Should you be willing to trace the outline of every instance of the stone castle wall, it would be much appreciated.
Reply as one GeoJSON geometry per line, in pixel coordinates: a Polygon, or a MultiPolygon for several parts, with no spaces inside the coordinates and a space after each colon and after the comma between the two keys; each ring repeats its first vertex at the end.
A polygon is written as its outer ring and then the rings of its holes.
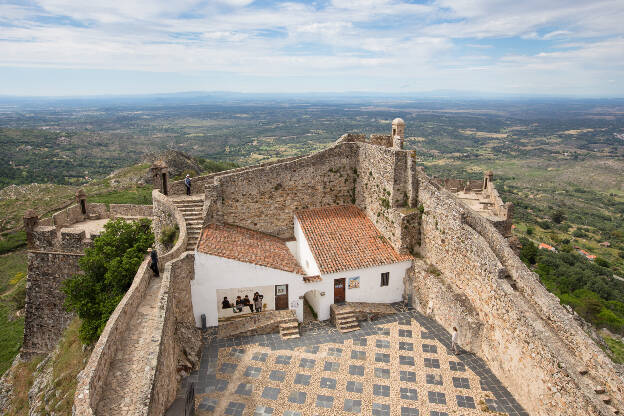
{"type": "MultiPolygon", "coordinates": [[[[72,316],[64,307],[65,296],[61,289],[63,282],[68,278],[81,272],[78,262],[87,248],[91,247],[93,235],[89,238],[83,230],[68,227],[86,220],[78,205],[73,205],[38,223],[34,228],[28,230],[28,272],[26,292],[24,332],[22,357],[50,352],[56,345],[72,316]]],[[[151,216],[152,206],[110,204],[110,210],[103,204],[87,204],[87,212],[94,218],[112,218],[120,216],[128,216],[132,217],[151,216]]]]}
{"type": "Polygon", "coordinates": [[[481,341],[470,348],[484,358],[495,373],[508,387],[514,395],[532,414],[547,415],[610,414],[608,408],[593,391],[593,386],[607,386],[612,398],[621,398],[623,385],[603,352],[588,338],[559,304],[557,298],[547,292],[537,279],[512,252],[506,241],[489,222],[468,209],[452,195],[436,186],[424,175],[420,175],[419,203],[423,204],[421,254],[440,271],[442,279],[436,279],[414,272],[413,281],[416,304],[425,314],[432,305],[431,315],[449,330],[455,324],[464,334],[473,332],[481,341]],[[580,372],[582,366],[590,367],[589,374],[582,376],[580,372]]]}
{"type": "Polygon", "coordinates": [[[287,162],[220,176],[215,179],[215,188],[207,189],[206,202],[220,200],[220,208],[223,221],[284,238],[293,238],[293,217],[296,210],[332,205],[351,204],[355,202],[356,146],[351,143],[345,143],[327,149],[318,153],[287,162]]]}

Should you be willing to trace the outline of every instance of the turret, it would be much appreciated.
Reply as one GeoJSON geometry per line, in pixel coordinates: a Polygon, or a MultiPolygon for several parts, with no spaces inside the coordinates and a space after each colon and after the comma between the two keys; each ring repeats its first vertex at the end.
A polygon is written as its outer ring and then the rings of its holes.
{"type": "Polygon", "coordinates": [[[395,118],[392,122],[392,131],[393,147],[395,148],[402,149],[404,140],[405,123],[403,119],[399,118],[395,118]]]}
{"type": "Polygon", "coordinates": [[[155,161],[150,168],[153,184],[153,188],[160,190],[161,194],[168,195],[168,167],[165,162],[161,161],[155,161]]]}

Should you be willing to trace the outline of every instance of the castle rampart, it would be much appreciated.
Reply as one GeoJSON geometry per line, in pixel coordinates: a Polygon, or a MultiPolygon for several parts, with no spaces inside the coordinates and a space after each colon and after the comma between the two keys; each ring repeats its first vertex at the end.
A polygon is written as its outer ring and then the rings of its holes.
{"type": "Polygon", "coordinates": [[[24,218],[28,244],[28,272],[26,292],[24,333],[22,354],[25,358],[37,353],[48,353],[54,348],[67,325],[72,320],[72,314],[66,311],[64,307],[65,296],[61,289],[63,282],[68,278],[81,272],[78,262],[87,248],[91,247],[93,239],[99,234],[102,225],[107,219],[120,217],[127,218],[152,217],[152,206],[133,205],[123,204],[119,205],[111,204],[109,208],[104,204],[93,204],[84,202],[73,205],[55,214],[50,218],[39,220],[33,212],[28,212],[24,218]],[[84,206],[86,212],[81,211],[84,206]]]}
{"type": "Polygon", "coordinates": [[[618,402],[617,407],[621,407],[622,383],[610,361],[587,336],[561,306],[557,298],[547,292],[537,279],[512,252],[503,236],[486,220],[473,212],[447,191],[439,188],[422,173],[419,186],[419,203],[423,204],[424,210],[421,225],[421,252],[427,262],[432,263],[441,273],[442,280],[431,279],[426,273],[414,273],[413,279],[416,304],[424,313],[428,312],[448,329],[455,324],[465,334],[476,337],[479,342],[468,341],[463,345],[470,345],[476,353],[484,357],[497,376],[506,383],[515,396],[532,414],[547,415],[610,414],[608,407],[593,390],[598,384],[608,388],[610,397],[618,402]],[[581,367],[586,367],[590,371],[584,376],[581,367]]]}

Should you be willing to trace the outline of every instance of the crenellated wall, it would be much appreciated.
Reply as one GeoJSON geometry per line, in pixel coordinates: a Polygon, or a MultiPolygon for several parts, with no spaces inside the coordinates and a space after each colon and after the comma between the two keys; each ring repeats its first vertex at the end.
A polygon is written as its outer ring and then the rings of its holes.
{"type": "Polygon", "coordinates": [[[54,348],[72,317],[64,308],[65,296],[61,289],[63,282],[68,278],[81,272],[78,262],[87,248],[92,247],[92,240],[97,233],[92,233],[88,236],[84,229],[66,227],[79,226],[84,220],[124,217],[151,217],[152,206],[111,204],[109,209],[103,204],[89,204],[87,206],[87,216],[83,215],[79,205],[73,205],[55,214],[50,218],[41,221],[36,218],[27,227],[28,251],[28,273],[26,291],[24,334],[22,352],[23,357],[50,352],[54,348]]]}

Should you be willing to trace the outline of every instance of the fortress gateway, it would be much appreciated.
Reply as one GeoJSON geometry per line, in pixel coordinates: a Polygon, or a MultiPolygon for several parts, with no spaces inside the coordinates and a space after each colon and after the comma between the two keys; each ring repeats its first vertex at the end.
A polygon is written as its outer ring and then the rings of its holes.
{"type": "MultiPolygon", "coordinates": [[[[137,272],[131,288],[115,310],[79,378],[73,409],[76,415],[163,415],[176,397],[180,377],[199,367],[200,327],[235,346],[237,337],[279,332],[286,342],[298,342],[299,325],[310,307],[319,320],[330,320],[342,334],[357,334],[363,318],[395,313],[391,306],[403,303],[434,320],[446,330],[459,327],[460,345],[484,361],[525,410],[532,415],[613,415],[624,409],[624,383],[613,363],[583,331],[578,322],[523,264],[509,246],[512,206],[501,201],[489,171],[480,182],[430,178],[417,163],[414,151],[403,150],[405,122],[395,118],[390,135],[345,134],[329,148],[314,154],[197,177],[193,180],[191,196],[186,196],[183,181],[170,181],[165,163],[155,163],[151,169],[154,184],[153,207],[92,204],[81,194],[77,204],[41,222],[31,211],[24,218],[29,244],[29,273],[23,355],[50,352],[71,317],[63,309],[60,282],[77,271],[77,261],[109,217],[152,217],[157,242],[164,228],[178,226],[180,235],[172,250],[159,246],[163,271],[160,278],[153,278],[146,259],[137,272]],[[252,313],[252,306],[235,307],[237,297],[252,299],[259,294],[262,313],[252,313]]],[[[230,403],[226,414],[238,414],[244,403],[230,403]]],[[[218,390],[212,383],[195,393],[218,390]]],[[[523,414],[502,405],[499,410],[512,414],[523,414]]],[[[201,362],[211,368],[212,358],[204,356],[201,362]]],[[[344,403],[344,411],[352,411],[353,400],[344,403]]],[[[486,373],[480,375],[482,385],[487,386],[486,373]]]]}

